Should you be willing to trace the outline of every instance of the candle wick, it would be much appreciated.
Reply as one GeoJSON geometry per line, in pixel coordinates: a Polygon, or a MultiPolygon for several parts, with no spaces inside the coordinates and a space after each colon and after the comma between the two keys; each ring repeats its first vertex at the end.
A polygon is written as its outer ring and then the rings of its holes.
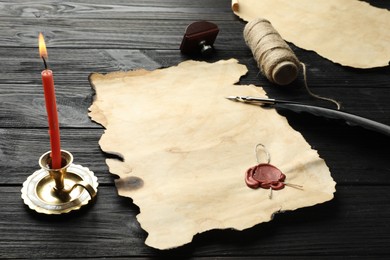
{"type": "Polygon", "coordinates": [[[44,57],[42,55],[42,61],[43,59],[45,69],[47,70],[48,68],[47,63],[44,57]]]}

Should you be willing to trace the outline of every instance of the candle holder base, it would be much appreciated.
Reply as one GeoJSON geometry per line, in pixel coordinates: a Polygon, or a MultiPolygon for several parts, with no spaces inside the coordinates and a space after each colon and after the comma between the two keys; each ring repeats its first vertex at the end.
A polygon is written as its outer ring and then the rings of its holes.
{"type": "Polygon", "coordinates": [[[67,213],[73,210],[77,210],[88,203],[95,198],[98,185],[97,178],[92,171],[85,167],[71,163],[67,168],[66,176],[63,179],[64,188],[60,190],[56,189],[56,183],[47,170],[43,169],[38,170],[28,177],[24,183],[21,191],[24,202],[31,209],[43,214],[58,214],[67,213]]]}

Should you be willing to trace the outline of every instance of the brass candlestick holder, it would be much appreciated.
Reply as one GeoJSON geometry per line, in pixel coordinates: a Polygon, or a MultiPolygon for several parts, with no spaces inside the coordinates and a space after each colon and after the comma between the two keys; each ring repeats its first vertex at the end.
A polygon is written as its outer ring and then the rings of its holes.
{"type": "Polygon", "coordinates": [[[97,179],[92,171],[87,168],[80,165],[73,164],[73,157],[71,153],[61,149],[62,168],[58,169],[52,169],[51,164],[50,151],[42,155],[39,160],[40,169],[31,174],[23,184],[22,193],[22,198],[24,202],[31,209],[43,214],[58,214],[67,213],[73,210],[77,210],[86,205],[96,197],[98,184],[97,179]]]}

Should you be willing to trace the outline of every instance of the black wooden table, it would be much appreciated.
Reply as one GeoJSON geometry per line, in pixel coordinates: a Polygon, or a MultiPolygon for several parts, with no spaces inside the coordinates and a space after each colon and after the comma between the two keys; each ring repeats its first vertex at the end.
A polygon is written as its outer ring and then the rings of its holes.
{"type": "MultiPolygon", "coordinates": [[[[288,87],[279,87],[271,84],[260,74],[250,51],[245,44],[242,34],[245,24],[232,13],[229,0],[168,1],[148,0],[104,0],[58,1],[52,0],[30,1],[0,1],[0,227],[0,258],[101,258],[170,256],[193,257],[261,257],[265,259],[277,259],[281,256],[305,259],[330,256],[385,257],[390,255],[390,137],[358,127],[349,126],[339,121],[283,111],[278,111],[286,117],[293,128],[302,133],[309,144],[318,151],[329,167],[337,185],[334,199],[326,203],[276,215],[273,220],[243,231],[225,230],[213,230],[195,236],[193,242],[177,249],[161,251],[146,246],[144,242],[147,235],[136,220],[139,209],[129,198],[118,197],[113,176],[109,172],[104,159],[110,156],[101,152],[98,141],[104,129],[91,121],[87,114],[94,95],[87,78],[92,71],[102,73],[140,68],[153,69],[175,65],[190,58],[180,53],[179,48],[186,26],[195,21],[206,20],[219,25],[220,32],[215,43],[215,53],[208,61],[235,58],[248,67],[249,73],[241,79],[240,84],[262,85],[270,97],[287,99],[325,106],[332,105],[312,98],[304,91],[302,78],[298,78],[288,87]],[[42,64],[38,54],[37,37],[40,30],[45,34],[49,53],[49,63],[54,72],[63,148],[72,152],[76,163],[89,167],[98,176],[100,185],[97,201],[92,205],[71,214],[52,216],[38,214],[26,208],[21,198],[21,186],[28,176],[38,169],[38,157],[49,149],[46,114],[40,75],[42,64]]],[[[298,57],[306,65],[309,85],[314,93],[337,99],[343,104],[341,109],[390,125],[390,67],[363,70],[339,66],[311,52],[290,45],[298,57]]],[[[390,9],[390,1],[366,1],[378,7],[390,9]]]]}

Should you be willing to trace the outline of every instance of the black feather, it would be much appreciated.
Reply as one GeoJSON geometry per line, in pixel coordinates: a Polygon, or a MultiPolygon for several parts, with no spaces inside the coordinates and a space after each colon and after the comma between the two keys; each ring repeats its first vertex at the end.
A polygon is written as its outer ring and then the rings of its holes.
{"type": "Polygon", "coordinates": [[[324,117],[332,119],[339,119],[344,120],[347,124],[351,125],[360,126],[370,130],[374,131],[390,136],[390,126],[380,123],[376,121],[365,118],[352,114],[338,110],[331,109],[322,107],[308,105],[296,103],[279,103],[276,101],[274,105],[275,107],[290,110],[298,113],[305,112],[318,116],[324,117]]]}

